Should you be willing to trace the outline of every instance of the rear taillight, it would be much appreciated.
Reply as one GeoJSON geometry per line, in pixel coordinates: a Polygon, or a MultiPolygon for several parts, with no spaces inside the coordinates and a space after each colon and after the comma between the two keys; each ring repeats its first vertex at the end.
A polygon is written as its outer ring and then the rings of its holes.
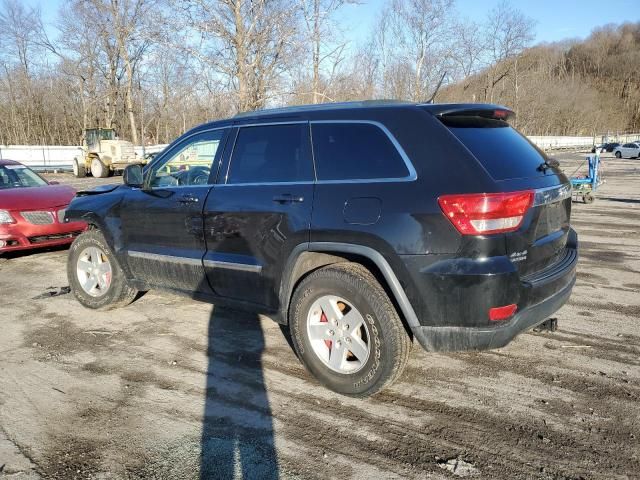
{"type": "Polygon", "coordinates": [[[438,198],[439,204],[445,215],[462,235],[480,235],[509,232],[517,230],[520,226],[526,213],[533,203],[534,191],[519,191],[517,192],[469,194],[451,195],[445,195],[438,198]]]}

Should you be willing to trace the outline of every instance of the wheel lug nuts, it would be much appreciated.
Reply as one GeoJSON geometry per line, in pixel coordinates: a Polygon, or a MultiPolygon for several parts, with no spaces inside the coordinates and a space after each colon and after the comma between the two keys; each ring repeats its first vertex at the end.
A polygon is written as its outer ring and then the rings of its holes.
{"type": "Polygon", "coordinates": [[[335,332],[333,330],[329,330],[329,332],[328,332],[330,336],[333,336],[335,332]]]}
{"type": "Polygon", "coordinates": [[[346,338],[345,341],[348,345],[349,344],[351,343],[351,339],[350,338],[346,338]]]}

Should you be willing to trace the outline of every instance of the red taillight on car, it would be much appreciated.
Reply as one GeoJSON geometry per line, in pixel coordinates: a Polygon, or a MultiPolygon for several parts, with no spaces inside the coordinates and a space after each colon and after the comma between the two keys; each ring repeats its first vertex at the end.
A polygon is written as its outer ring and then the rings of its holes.
{"type": "Polygon", "coordinates": [[[534,191],[520,191],[518,192],[492,193],[445,195],[438,198],[438,203],[446,216],[460,233],[466,235],[479,235],[510,232],[519,228],[526,213],[533,203],[534,197],[534,191]]]}
{"type": "Polygon", "coordinates": [[[501,307],[497,307],[489,309],[489,317],[490,321],[498,321],[505,320],[509,318],[516,312],[517,308],[517,304],[512,304],[504,306],[501,307]]]}

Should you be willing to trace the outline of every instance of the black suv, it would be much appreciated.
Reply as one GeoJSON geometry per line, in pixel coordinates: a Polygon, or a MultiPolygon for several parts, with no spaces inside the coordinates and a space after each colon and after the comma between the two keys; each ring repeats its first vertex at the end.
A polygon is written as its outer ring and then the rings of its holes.
{"type": "Polygon", "coordinates": [[[554,162],[507,123],[512,111],[497,105],[361,102],[286,108],[249,113],[199,126],[176,140],[144,169],[130,165],[124,173],[124,184],[78,194],[67,210],[66,221],[86,220],[92,228],[76,239],[69,253],[68,274],[73,293],[88,308],[109,308],[129,304],[139,292],[157,286],[187,293],[194,298],[266,313],[289,328],[296,352],[309,371],[328,387],[345,395],[369,396],[400,376],[414,340],[428,351],[474,350],[502,347],[518,334],[542,322],[568,300],[575,280],[577,237],[570,225],[571,193],[569,182],[554,162]]]}

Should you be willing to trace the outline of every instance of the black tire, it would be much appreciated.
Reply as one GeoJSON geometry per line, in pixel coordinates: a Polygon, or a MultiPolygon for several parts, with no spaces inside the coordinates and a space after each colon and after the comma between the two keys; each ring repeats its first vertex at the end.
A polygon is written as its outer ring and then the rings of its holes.
{"type": "Polygon", "coordinates": [[[99,230],[89,230],[78,236],[70,247],[67,264],[67,275],[71,291],[79,302],[86,308],[108,310],[128,305],[133,301],[138,293],[138,290],[130,286],[122,270],[119,266],[104,237],[99,230]],[[77,269],[80,256],[88,247],[97,247],[106,258],[111,266],[111,278],[109,287],[100,296],[92,296],[83,289],[78,278],[77,269]]]}
{"type": "Polygon", "coordinates": [[[73,172],[75,177],[78,178],[82,178],[86,177],[86,170],[83,159],[82,164],[77,158],[73,158],[73,172]]]}
{"type": "Polygon", "coordinates": [[[319,269],[308,275],[295,289],[289,309],[289,324],[294,347],[297,354],[307,369],[325,386],[338,393],[355,397],[366,397],[378,392],[398,379],[407,363],[412,344],[411,340],[395,308],[385,291],[372,274],[362,265],[354,263],[339,263],[319,269]],[[368,359],[361,368],[353,373],[340,373],[329,368],[314,351],[311,345],[307,328],[308,316],[315,301],[326,295],[338,296],[353,304],[367,324],[369,352],[368,359]]]}
{"type": "Polygon", "coordinates": [[[618,152],[615,152],[615,157],[619,159],[622,158],[622,155],[620,151],[616,151],[618,152]]]}
{"type": "Polygon", "coordinates": [[[110,168],[105,165],[99,158],[95,157],[91,159],[91,174],[96,178],[107,178],[110,173],[110,168]]]}

